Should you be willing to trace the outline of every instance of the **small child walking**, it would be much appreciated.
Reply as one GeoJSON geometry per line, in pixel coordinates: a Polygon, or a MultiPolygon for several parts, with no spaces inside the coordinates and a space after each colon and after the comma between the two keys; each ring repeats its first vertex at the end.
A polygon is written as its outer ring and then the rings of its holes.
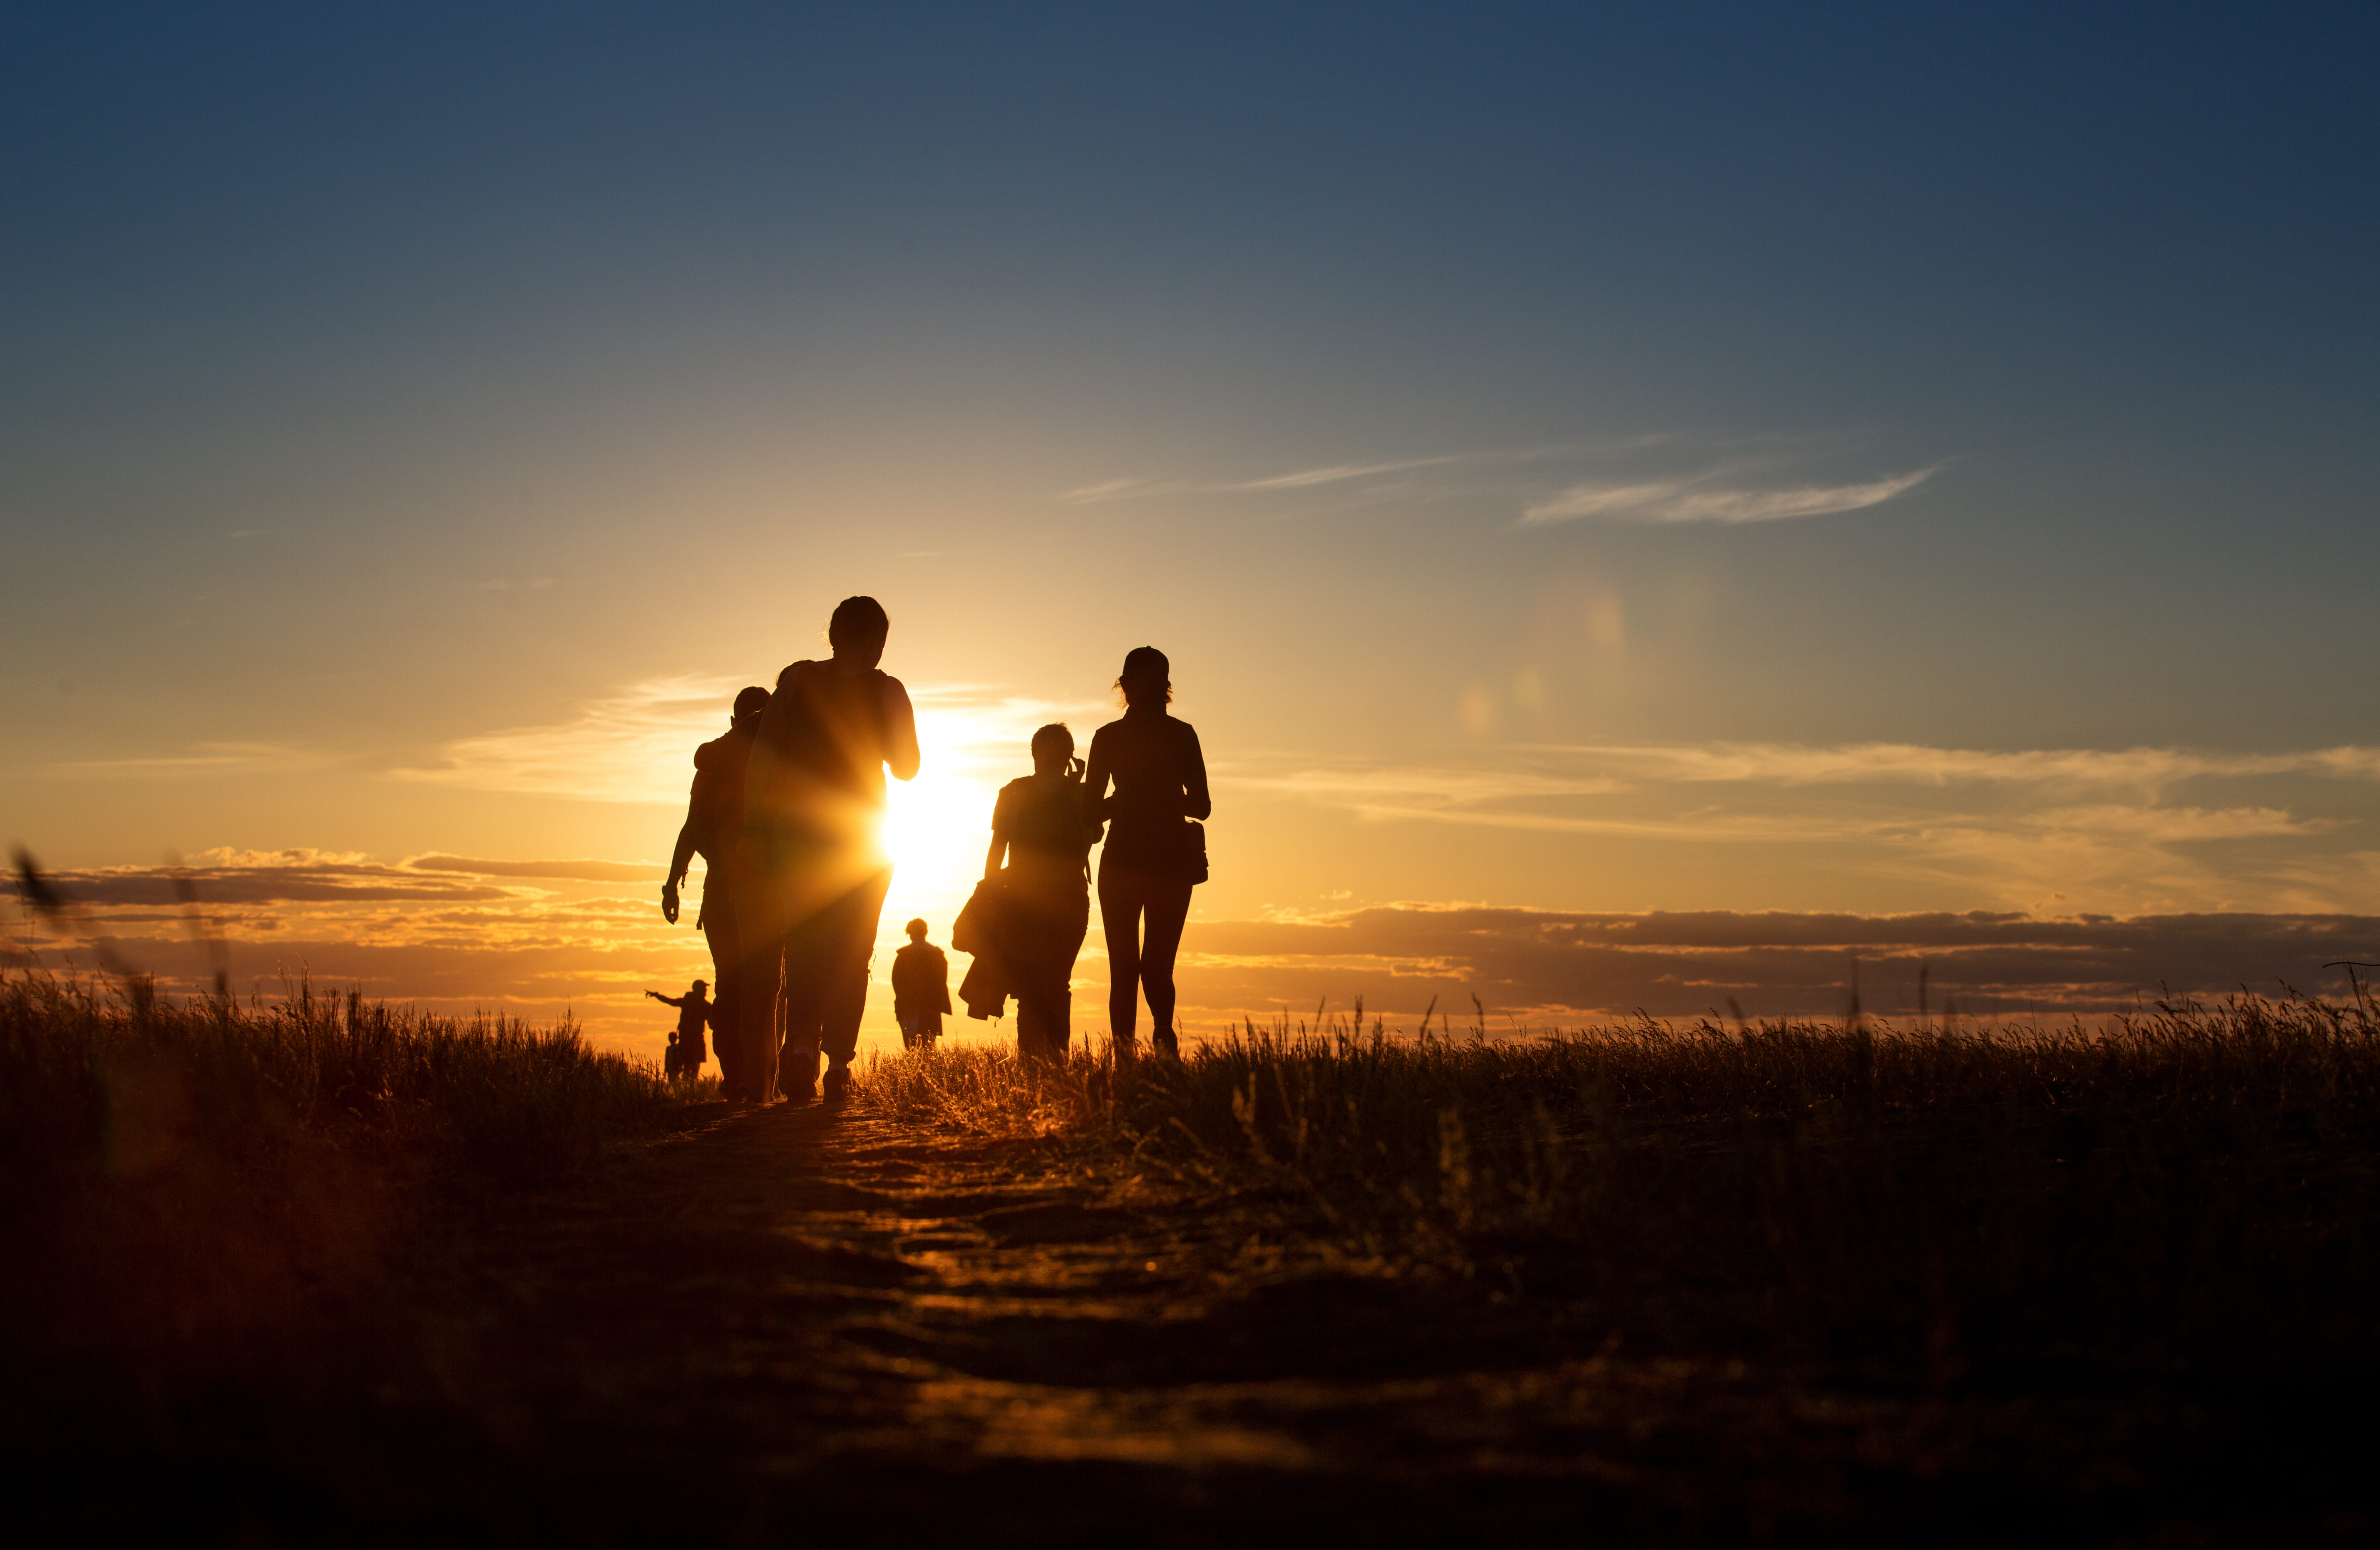
{"type": "Polygon", "coordinates": [[[906,922],[909,944],[896,951],[892,975],[895,1012],[905,1049],[931,1048],[941,1033],[941,1018],[953,1011],[949,989],[947,959],[941,950],[927,942],[928,923],[920,917],[906,922]]]}
{"type": "Polygon", "coordinates": [[[697,978],[684,997],[672,998],[649,990],[644,994],[661,1003],[679,1009],[678,1028],[672,1034],[664,1059],[664,1072],[666,1079],[692,1081],[698,1077],[707,1056],[704,1035],[705,1023],[711,1019],[714,1004],[707,999],[707,982],[697,978]]]}

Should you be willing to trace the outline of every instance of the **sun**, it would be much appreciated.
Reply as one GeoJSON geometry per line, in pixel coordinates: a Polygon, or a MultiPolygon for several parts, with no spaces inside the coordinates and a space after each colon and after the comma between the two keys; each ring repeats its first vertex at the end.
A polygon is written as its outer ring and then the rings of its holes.
{"type": "Polygon", "coordinates": [[[884,829],[885,850],[895,869],[895,893],[920,891],[964,896],[980,872],[989,837],[994,791],[963,774],[927,769],[913,781],[892,783],[884,829]]]}
{"type": "MultiPolygon", "coordinates": [[[[944,710],[917,715],[922,769],[915,781],[891,782],[882,843],[895,871],[884,914],[888,939],[899,938],[901,925],[913,916],[926,918],[934,935],[943,936],[981,875],[1005,746],[1012,739],[1010,729],[962,712],[944,710]]],[[[1020,742],[1013,757],[1016,774],[1029,770],[1029,757],[1020,742]]]]}

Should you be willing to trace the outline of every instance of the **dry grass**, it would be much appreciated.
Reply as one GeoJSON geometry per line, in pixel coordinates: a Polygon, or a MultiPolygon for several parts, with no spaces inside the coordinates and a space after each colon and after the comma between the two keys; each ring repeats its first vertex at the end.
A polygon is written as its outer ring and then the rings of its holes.
{"type": "Polygon", "coordinates": [[[455,1021],[321,994],[302,983],[275,1004],[159,1000],[137,981],[112,990],[38,974],[0,977],[0,1226],[12,1248],[0,1273],[0,1361],[33,1393],[62,1370],[103,1387],[94,1362],[145,1392],[162,1392],[192,1370],[225,1364],[371,1284],[428,1200],[468,1200],[477,1191],[562,1181],[588,1168],[614,1142],[671,1128],[703,1090],[670,1087],[648,1066],[589,1048],[570,1024],[540,1029],[494,1016],[455,1021]]]}
{"type": "Polygon", "coordinates": [[[1508,1039],[1389,1036],[1381,1026],[1245,1028],[1182,1060],[1124,1066],[1085,1054],[1052,1071],[976,1051],[888,1061],[868,1073],[867,1094],[892,1112],[986,1133],[1040,1136],[1050,1161],[1231,1203],[1277,1235],[1333,1240],[1351,1253],[1563,1299],[1657,1349],[1841,1364],[1932,1385],[2055,1364],[2143,1371],[2335,1373],[2380,1365],[2380,1337],[2365,1314],[2380,1283],[2380,1028],[2369,1005],[2240,999],[2216,1007],[2180,1003],[2096,1027],[1950,1028],[1779,1023],[1742,1029],[1641,1023],[1508,1039]]]}

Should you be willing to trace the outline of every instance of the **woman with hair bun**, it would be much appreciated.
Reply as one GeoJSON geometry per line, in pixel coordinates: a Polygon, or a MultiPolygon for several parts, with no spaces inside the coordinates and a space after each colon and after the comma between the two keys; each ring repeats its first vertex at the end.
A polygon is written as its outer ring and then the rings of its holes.
{"type": "Polygon", "coordinates": [[[1207,877],[1203,831],[1196,821],[1209,817],[1211,804],[1200,745],[1193,727],[1171,715],[1170,663],[1162,652],[1146,645],[1128,653],[1116,684],[1126,704],[1123,717],[1099,729],[1091,743],[1086,788],[1095,815],[1110,825],[1099,866],[1098,888],[1111,971],[1110,1028],[1120,1056],[1135,1049],[1137,1001],[1145,992],[1152,1017],[1153,1043],[1160,1053],[1178,1054],[1172,971],[1194,886],[1207,877]]]}

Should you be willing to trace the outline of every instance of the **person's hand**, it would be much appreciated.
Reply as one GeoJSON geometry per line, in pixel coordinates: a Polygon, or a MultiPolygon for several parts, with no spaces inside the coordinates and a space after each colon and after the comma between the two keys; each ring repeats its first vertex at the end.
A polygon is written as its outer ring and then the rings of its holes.
{"type": "Polygon", "coordinates": [[[677,923],[680,914],[680,896],[676,882],[666,882],[662,890],[662,910],[667,923],[674,926],[677,923]]]}

